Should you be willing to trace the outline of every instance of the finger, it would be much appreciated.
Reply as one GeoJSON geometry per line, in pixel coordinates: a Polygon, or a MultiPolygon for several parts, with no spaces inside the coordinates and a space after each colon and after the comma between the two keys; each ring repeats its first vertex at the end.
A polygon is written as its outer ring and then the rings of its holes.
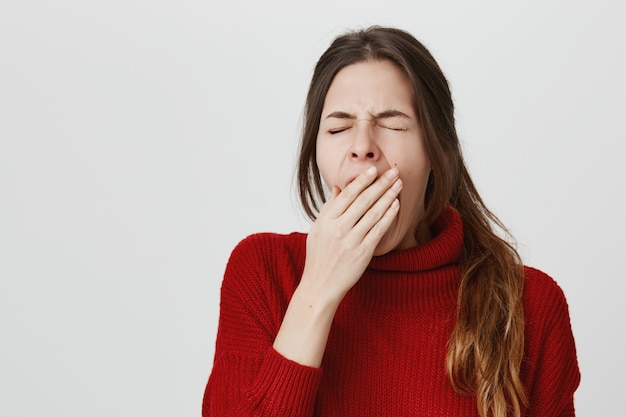
{"type": "Polygon", "coordinates": [[[365,236],[383,217],[389,208],[397,198],[402,188],[402,181],[398,178],[394,183],[362,216],[354,227],[354,231],[361,236],[365,236]]]}
{"type": "Polygon", "coordinates": [[[332,186],[331,193],[328,199],[321,208],[318,218],[329,217],[335,217],[337,216],[331,215],[331,211],[333,211],[333,206],[334,202],[342,191],[336,186],[332,186]]]}
{"type": "Polygon", "coordinates": [[[389,228],[399,212],[399,200],[396,198],[385,212],[381,219],[373,226],[365,236],[363,240],[363,244],[371,248],[372,252],[373,252],[380,241],[389,228]]]}
{"type": "Polygon", "coordinates": [[[398,174],[397,169],[393,168],[383,175],[373,184],[363,191],[352,203],[346,210],[342,217],[352,226],[356,224],[365,214],[369,210],[390,190],[393,191],[387,195],[387,200],[384,204],[386,209],[392,201],[398,194],[402,186],[401,182],[397,176],[398,174]]]}
{"type": "Polygon", "coordinates": [[[360,194],[375,181],[377,173],[376,167],[371,166],[360,174],[357,178],[345,187],[337,197],[335,202],[328,210],[330,216],[337,217],[341,216],[360,194]]]}

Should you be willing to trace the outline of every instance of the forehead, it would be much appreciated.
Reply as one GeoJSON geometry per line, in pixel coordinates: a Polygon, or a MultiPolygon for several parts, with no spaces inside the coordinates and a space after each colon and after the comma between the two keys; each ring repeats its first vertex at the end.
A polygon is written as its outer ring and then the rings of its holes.
{"type": "Polygon", "coordinates": [[[394,64],[386,61],[367,61],[349,65],[340,70],[332,81],[324,101],[323,116],[338,110],[350,112],[365,111],[378,113],[393,108],[408,112],[413,112],[413,89],[409,80],[405,73],[394,64]]]}

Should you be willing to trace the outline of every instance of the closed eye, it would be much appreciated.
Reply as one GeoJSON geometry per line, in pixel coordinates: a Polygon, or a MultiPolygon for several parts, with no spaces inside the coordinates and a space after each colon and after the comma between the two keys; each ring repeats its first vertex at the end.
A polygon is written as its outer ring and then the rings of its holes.
{"type": "Polygon", "coordinates": [[[390,130],[395,131],[405,131],[408,129],[404,127],[390,126],[380,125],[380,127],[390,130]]]}
{"type": "Polygon", "coordinates": [[[349,126],[345,126],[347,127],[343,127],[331,129],[328,131],[331,135],[340,133],[349,129],[351,127],[349,126]]]}

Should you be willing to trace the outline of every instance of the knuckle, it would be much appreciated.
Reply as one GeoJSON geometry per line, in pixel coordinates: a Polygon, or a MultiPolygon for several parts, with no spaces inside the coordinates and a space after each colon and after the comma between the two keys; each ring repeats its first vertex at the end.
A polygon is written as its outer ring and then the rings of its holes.
{"type": "Polygon", "coordinates": [[[365,209],[369,208],[374,204],[376,200],[375,196],[368,192],[363,192],[359,197],[359,202],[365,209]]]}
{"type": "Polygon", "coordinates": [[[352,201],[358,197],[361,192],[361,191],[360,187],[359,189],[352,187],[349,186],[344,189],[342,193],[344,197],[348,199],[350,201],[352,201]]]}
{"type": "Polygon", "coordinates": [[[386,231],[386,225],[380,222],[378,222],[371,230],[371,232],[372,236],[378,239],[382,237],[386,231]]]}
{"type": "Polygon", "coordinates": [[[345,231],[343,227],[339,226],[335,228],[334,228],[331,233],[333,238],[338,240],[344,237],[345,235],[345,231]]]}

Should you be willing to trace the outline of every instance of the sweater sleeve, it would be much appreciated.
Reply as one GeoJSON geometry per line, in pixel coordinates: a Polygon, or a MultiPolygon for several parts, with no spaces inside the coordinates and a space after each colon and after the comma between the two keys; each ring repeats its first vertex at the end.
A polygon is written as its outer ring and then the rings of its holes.
{"type": "Polygon", "coordinates": [[[271,347],[285,312],[290,294],[282,286],[286,279],[282,274],[290,269],[275,264],[288,261],[288,253],[269,235],[254,235],[243,240],[234,250],[228,262],[221,290],[220,313],[213,368],[205,390],[202,411],[203,417],[250,416],[312,416],[322,369],[306,367],[285,358],[271,347]]]}
{"type": "Polygon", "coordinates": [[[532,353],[528,359],[533,362],[534,373],[529,394],[530,404],[528,415],[534,417],[571,417],[575,416],[574,405],[574,393],[580,383],[580,375],[576,353],[575,343],[571,327],[568,306],[564,295],[560,287],[548,276],[536,270],[532,270],[530,278],[536,282],[526,282],[534,293],[535,304],[531,310],[538,314],[533,314],[529,319],[528,327],[541,330],[536,337],[527,337],[527,342],[532,353]]]}

